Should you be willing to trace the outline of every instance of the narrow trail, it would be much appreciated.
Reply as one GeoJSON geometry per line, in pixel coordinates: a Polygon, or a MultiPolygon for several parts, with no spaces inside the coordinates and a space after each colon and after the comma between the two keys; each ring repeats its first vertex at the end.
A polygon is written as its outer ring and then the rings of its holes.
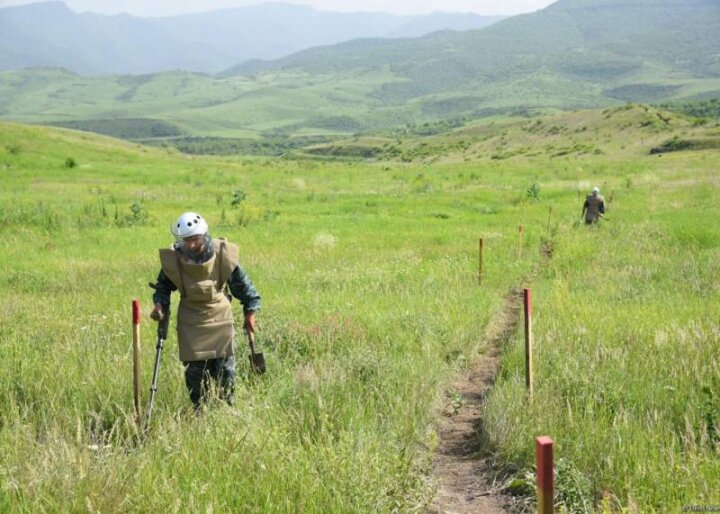
{"type": "Polygon", "coordinates": [[[433,465],[432,476],[438,484],[438,491],[428,510],[431,514],[460,514],[469,513],[492,514],[509,512],[510,497],[502,493],[500,484],[494,483],[495,476],[486,447],[487,436],[482,417],[482,406],[491,387],[500,364],[501,349],[518,325],[522,300],[522,290],[516,288],[507,294],[500,312],[487,328],[485,336],[486,352],[474,362],[470,370],[455,380],[451,387],[462,397],[462,404],[447,407],[444,413],[445,418],[438,428],[439,444],[433,465]]]}

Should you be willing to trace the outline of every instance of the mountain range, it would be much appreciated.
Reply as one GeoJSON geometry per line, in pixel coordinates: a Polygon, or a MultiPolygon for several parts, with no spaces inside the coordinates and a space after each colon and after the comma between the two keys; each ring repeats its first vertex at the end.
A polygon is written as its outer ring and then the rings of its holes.
{"type": "Polygon", "coordinates": [[[327,45],[358,38],[409,38],[445,29],[461,30],[478,29],[498,21],[504,17],[439,12],[418,16],[397,16],[381,13],[339,13],[319,11],[307,6],[293,4],[271,3],[201,13],[159,18],[141,18],[128,15],[77,14],[59,0],[0,9],[0,70],[14,70],[31,67],[61,67],[80,74],[142,74],[179,69],[198,72],[215,73],[249,59],[275,59],[313,46],[327,45]]]}
{"type": "Polygon", "coordinates": [[[273,61],[253,60],[227,70],[224,75],[243,75],[282,70],[293,70],[311,73],[338,73],[365,68],[389,67],[403,82],[383,88],[384,94],[404,98],[443,91],[455,90],[459,87],[551,74],[574,81],[610,82],[647,72],[664,81],[680,78],[682,74],[700,79],[720,77],[720,2],[715,0],[559,0],[545,9],[534,13],[512,17],[485,29],[463,33],[439,32],[420,38],[391,42],[379,40],[352,41],[328,47],[310,49],[273,61]]]}
{"type": "Polygon", "coordinates": [[[247,61],[214,76],[179,71],[135,76],[84,77],[61,70],[43,69],[0,73],[0,118],[17,121],[54,123],[114,133],[119,118],[126,120],[122,131],[148,123],[140,132],[173,137],[261,138],[334,136],[406,126],[432,125],[449,119],[453,124],[491,115],[524,115],[552,110],[605,107],[627,103],[720,98],[720,3],[716,0],[559,0],[541,11],[507,18],[486,28],[461,32],[441,31],[416,38],[396,39],[365,38],[307,49],[279,59],[247,61]]]}

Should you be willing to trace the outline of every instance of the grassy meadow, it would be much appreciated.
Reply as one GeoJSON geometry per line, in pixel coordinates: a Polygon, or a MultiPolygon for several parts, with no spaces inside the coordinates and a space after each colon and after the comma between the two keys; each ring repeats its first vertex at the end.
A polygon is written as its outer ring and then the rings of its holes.
{"type": "MultiPolygon", "coordinates": [[[[0,333],[4,358],[0,375],[0,511],[413,512],[424,510],[434,490],[427,473],[436,441],[434,423],[442,406],[453,400],[449,379],[484,351],[483,331],[512,287],[533,285],[535,298],[536,392],[531,405],[525,400],[521,333],[505,348],[503,365],[486,409],[486,428],[503,468],[522,479],[532,472],[534,436],[551,435],[557,442],[559,500],[569,512],[667,512],[689,504],[720,504],[718,462],[720,370],[717,359],[720,250],[717,150],[648,155],[623,130],[600,151],[558,153],[529,137],[525,145],[537,149],[498,157],[461,148],[454,157],[408,163],[194,157],[67,130],[0,124],[0,218],[6,238],[0,256],[7,265],[0,277],[0,333]],[[147,438],[139,438],[132,417],[131,299],[140,298],[149,312],[152,281],[159,270],[157,248],[171,244],[168,225],[180,212],[193,209],[207,217],[214,236],[224,236],[241,245],[241,262],[263,296],[259,335],[270,371],[260,378],[249,375],[243,342],[239,341],[237,406],[213,405],[200,419],[192,415],[173,333],[164,351],[153,420],[147,438]],[[608,223],[588,230],[579,221],[584,193],[599,184],[609,202],[608,223]],[[477,237],[485,237],[485,274],[482,288],[477,284],[477,237]],[[554,249],[552,261],[544,261],[538,248],[549,239],[554,249]],[[521,256],[517,251],[517,224],[525,227],[521,256]]],[[[154,356],[154,324],[143,318],[143,395],[146,402],[154,356]]],[[[481,130],[461,137],[482,143],[488,136],[481,130]]],[[[670,137],[658,127],[653,138],[670,137]]]]}
{"type": "MultiPolygon", "coordinates": [[[[3,420],[0,438],[3,449],[1,510],[141,510],[296,512],[410,511],[424,506],[430,490],[424,479],[433,409],[443,401],[443,382],[482,348],[481,331],[500,304],[501,294],[529,270],[533,256],[510,264],[515,250],[514,225],[525,220],[522,177],[514,188],[471,177],[467,166],[436,171],[400,165],[356,165],[234,159],[195,159],[76,132],[3,125],[2,219],[10,239],[2,254],[10,265],[3,279],[1,302],[4,361],[0,382],[3,420]],[[191,413],[173,334],[164,353],[156,408],[149,438],[138,444],[132,420],[130,301],[139,297],[148,311],[151,291],[146,285],[159,271],[157,248],[170,244],[169,223],[187,208],[207,216],[213,231],[241,244],[242,263],[264,297],[260,334],[270,370],[261,380],[248,376],[242,345],[237,408],[217,407],[197,421],[191,413]],[[489,240],[487,287],[481,291],[476,284],[476,246],[482,228],[489,240]],[[240,207],[231,206],[236,190],[248,195],[240,207]]],[[[147,394],[154,355],[154,325],[143,322],[143,391],[147,394]]]]}

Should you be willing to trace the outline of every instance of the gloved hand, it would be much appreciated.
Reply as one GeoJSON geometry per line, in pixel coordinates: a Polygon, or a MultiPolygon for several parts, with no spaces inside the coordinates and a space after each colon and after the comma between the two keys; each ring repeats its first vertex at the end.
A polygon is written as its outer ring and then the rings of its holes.
{"type": "Polygon", "coordinates": [[[162,306],[160,303],[156,303],[153,310],[151,311],[150,316],[151,319],[157,322],[161,321],[164,319],[164,315],[162,306]]]}

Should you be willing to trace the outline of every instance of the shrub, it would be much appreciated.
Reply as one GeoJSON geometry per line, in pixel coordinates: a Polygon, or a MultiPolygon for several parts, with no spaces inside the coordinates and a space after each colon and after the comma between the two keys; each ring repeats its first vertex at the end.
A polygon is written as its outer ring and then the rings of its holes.
{"type": "Polygon", "coordinates": [[[117,226],[126,227],[139,226],[146,225],[149,219],[149,217],[141,201],[135,201],[130,207],[130,214],[120,217],[116,205],[115,222],[117,226]]]}
{"type": "Polygon", "coordinates": [[[233,195],[231,205],[234,207],[239,207],[244,201],[247,197],[247,195],[241,190],[237,190],[233,192],[233,195]]]}
{"type": "Polygon", "coordinates": [[[540,188],[539,184],[535,183],[528,187],[527,192],[527,196],[533,200],[535,201],[539,201],[540,197],[540,188]]]}

